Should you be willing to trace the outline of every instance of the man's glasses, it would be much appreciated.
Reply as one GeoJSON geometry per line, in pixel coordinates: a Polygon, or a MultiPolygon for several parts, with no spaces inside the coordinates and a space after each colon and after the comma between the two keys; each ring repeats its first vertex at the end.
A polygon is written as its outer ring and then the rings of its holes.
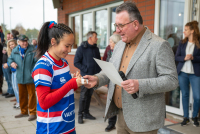
{"type": "Polygon", "coordinates": [[[116,24],[115,22],[114,26],[120,30],[122,30],[124,26],[131,23],[135,21],[136,20],[134,20],[130,22],[125,24],[116,24]]]}

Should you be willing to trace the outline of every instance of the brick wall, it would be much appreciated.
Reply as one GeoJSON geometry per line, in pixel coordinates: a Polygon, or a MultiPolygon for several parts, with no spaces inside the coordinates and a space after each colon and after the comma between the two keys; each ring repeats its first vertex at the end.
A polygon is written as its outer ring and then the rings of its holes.
{"type": "Polygon", "coordinates": [[[65,59],[67,60],[70,67],[70,72],[72,73],[76,73],[74,72],[79,71],[79,69],[77,69],[74,65],[74,55],[67,55],[65,59]]]}
{"type": "Polygon", "coordinates": [[[68,24],[68,14],[79,11],[84,10],[89,8],[93,8],[97,6],[104,5],[108,3],[114,2],[116,1],[120,1],[118,0],[63,0],[63,9],[62,11],[60,7],[58,10],[58,22],[61,23],[68,24]]]}
{"type": "MultiPolygon", "coordinates": [[[[111,3],[117,2],[120,0],[63,0],[63,9],[62,11],[60,7],[58,10],[58,23],[61,23],[68,24],[68,14],[75,12],[76,12],[99,6],[104,5],[111,3]]],[[[137,6],[138,7],[143,18],[144,24],[146,26],[153,32],[154,32],[154,20],[155,4],[155,0],[132,0],[136,2],[137,6]]],[[[69,63],[71,72],[73,73],[77,71],[78,69],[74,67],[73,60],[74,62],[74,55],[68,55],[66,58],[69,63]]],[[[129,0],[125,0],[123,1],[127,1],[129,0]]]]}

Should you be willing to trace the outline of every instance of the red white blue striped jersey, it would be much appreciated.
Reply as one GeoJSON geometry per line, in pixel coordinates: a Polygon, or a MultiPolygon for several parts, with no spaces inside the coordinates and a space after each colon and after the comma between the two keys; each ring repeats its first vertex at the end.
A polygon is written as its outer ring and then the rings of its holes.
{"type": "MultiPolygon", "coordinates": [[[[36,133],[39,134],[54,134],[59,133],[64,134],[75,131],[75,115],[74,108],[75,110],[74,95],[74,89],[71,89],[60,101],[51,107],[49,109],[45,110],[41,108],[39,102],[37,104],[37,122],[36,133]]],[[[69,66],[66,60],[64,59],[60,59],[64,62],[62,66],[57,65],[47,52],[38,60],[38,61],[35,66],[33,71],[33,75],[35,86],[36,87],[40,85],[49,87],[53,91],[52,92],[60,88],[67,82],[71,79],[70,71],[69,66]]]]}

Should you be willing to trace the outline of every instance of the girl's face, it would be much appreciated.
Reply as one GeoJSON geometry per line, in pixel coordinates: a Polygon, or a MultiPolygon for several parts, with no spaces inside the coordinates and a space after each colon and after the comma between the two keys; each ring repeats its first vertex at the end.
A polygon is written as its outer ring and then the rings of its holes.
{"type": "Polygon", "coordinates": [[[109,39],[109,43],[111,50],[113,50],[115,45],[115,43],[111,40],[113,39],[109,39]]]}
{"type": "Polygon", "coordinates": [[[10,41],[9,46],[11,49],[12,51],[13,49],[13,48],[17,45],[13,42],[11,42],[10,41]]]}
{"type": "Polygon", "coordinates": [[[189,37],[194,35],[193,34],[194,30],[190,30],[189,26],[185,26],[184,31],[185,32],[183,32],[185,37],[189,37]]]}
{"type": "Polygon", "coordinates": [[[74,35],[72,34],[64,34],[62,39],[60,39],[60,43],[58,44],[52,45],[52,47],[50,49],[52,50],[53,54],[52,56],[57,60],[60,60],[60,58],[65,58],[68,54],[69,53],[71,52],[72,46],[74,43],[74,35]]]}

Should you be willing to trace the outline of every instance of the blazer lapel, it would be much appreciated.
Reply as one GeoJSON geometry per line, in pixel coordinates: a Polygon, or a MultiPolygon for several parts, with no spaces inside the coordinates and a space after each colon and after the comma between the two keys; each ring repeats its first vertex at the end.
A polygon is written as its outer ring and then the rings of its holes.
{"type": "Polygon", "coordinates": [[[136,62],[139,58],[144,52],[148,45],[149,45],[150,41],[148,41],[152,38],[152,34],[151,31],[147,28],[138,45],[137,48],[134,53],[130,61],[125,75],[127,76],[127,75],[136,62]]]}
{"type": "Polygon", "coordinates": [[[117,50],[117,57],[119,57],[115,59],[118,59],[112,64],[117,68],[115,69],[119,71],[119,69],[121,62],[124,51],[126,44],[127,43],[122,42],[120,45],[120,49],[117,50]]]}

